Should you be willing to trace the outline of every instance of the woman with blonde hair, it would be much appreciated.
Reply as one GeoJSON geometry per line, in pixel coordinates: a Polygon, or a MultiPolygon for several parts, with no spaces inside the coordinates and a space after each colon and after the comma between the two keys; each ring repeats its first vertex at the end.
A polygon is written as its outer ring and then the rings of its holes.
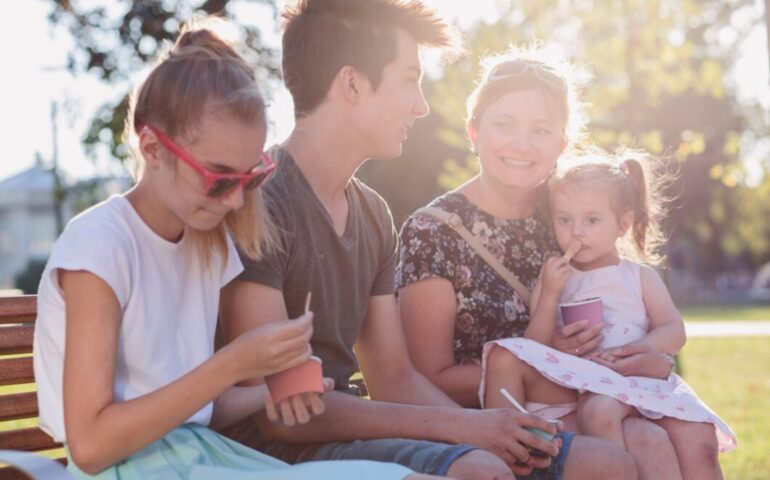
{"type": "MultiPolygon", "coordinates": [[[[564,153],[580,142],[586,120],[578,93],[581,75],[574,67],[551,54],[544,45],[514,49],[483,62],[482,75],[467,103],[467,133],[480,165],[480,172],[458,188],[435,199],[427,207],[414,213],[402,226],[400,260],[396,275],[401,315],[410,355],[416,367],[461,406],[480,407],[479,389],[482,379],[482,351],[485,343],[502,338],[522,336],[530,321],[529,297],[548,254],[561,254],[548,222],[546,183],[564,153]],[[459,232],[464,229],[488,252],[491,263],[459,232]]],[[[663,428],[638,418],[627,418],[622,426],[630,442],[629,452],[634,458],[641,475],[666,477],[670,467],[676,467],[676,454],[663,428]]],[[[572,471],[579,478],[600,478],[606,476],[597,452],[616,451],[618,456],[626,453],[600,439],[574,435],[575,423],[567,419],[558,435],[562,442],[559,455],[550,462],[555,471],[572,471]]],[[[590,352],[602,342],[601,327],[577,323],[554,331],[553,347],[564,352],[590,352]]],[[[650,349],[628,355],[643,369],[668,374],[671,366],[662,354],[650,349]]],[[[574,395],[566,389],[549,400],[556,405],[574,402],[574,395]]],[[[524,463],[529,457],[511,459],[524,463]]],[[[548,475],[543,471],[535,470],[533,474],[548,475]]]]}

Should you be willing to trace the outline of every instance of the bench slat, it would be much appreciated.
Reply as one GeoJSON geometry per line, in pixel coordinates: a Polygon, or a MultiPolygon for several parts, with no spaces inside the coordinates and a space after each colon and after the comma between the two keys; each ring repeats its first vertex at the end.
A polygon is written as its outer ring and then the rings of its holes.
{"type": "Polygon", "coordinates": [[[5,359],[0,360],[0,385],[11,385],[29,383],[33,383],[34,379],[33,364],[32,357],[17,358],[5,359]]]}
{"type": "Polygon", "coordinates": [[[0,324],[19,323],[31,323],[35,321],[36,315],[37,301],[35,295],[23,295],[25,296],[7,297],[0,297],[0,324]]]}
{"type": "MultiPolygon", "coordinates": [[[[30,480],[30,477],[18,470],[12,467],[4,467],[0,469],[0,480],[30,480]]],[[[66,466],[67,463],[65,458],[56,458],[54,460],[66,466]]]]}
{"type": "Polygon", "coordinates": [[[35,451],[46,450],[59,447],[62,445],[53,441],[53,439],[40,429],[41,428],[31,428],[21,429],[3,432],[0,432],[0,445],[4,449],[30,451],[35,451]]]}
{"type": "MultiPolygon", "coordinates": [[[[0,355],[31,353],[34,334],[34,326],[37,304],[35,295],[12,297],[0,297],[0,355]]],[[[62,445],[56,443],[44,432],[38,428],[26,428],[0,432],[0,448],[5,449],[32,451],[38,452],[58,448],[62,445]]],[[[0,420],[4,421],[36,417],[38,413],[37,401],[35,392],[0,394],[0,420]]],[[[0,385],[14,385],[34,382],[33,362],[31,357],[0,358],[0,385]]],[[[11,467],[2,467],[0,471],[0,479],[5,480],[29,479],[26,475],[11,467]]],[[[61,457],[61,451],[54,453],[60,463],[66,464],[66,460],[61,457]]]]}
{"type": "Polygon", "coordinates": [[[32,349],[34,334],[34,327],[31,325],[15,325],[13,326],[0,326],[0,355],[23,353],[31,353],[32,349]]]}
{"type": "Polygon", "coordinates": [[[35,392],[25,392],[27,393],[10,394],[0,396],[0,421],[11,420],[26,418],[32,418],[38,416],[38,410],[37,397],[35,392]]]}
{"type": "Polygon", "coordinates": [[[30,480],[30,477],[22,472],[14,468],[10,467],[0,468],[0,479],[5,480],[30,480]]]}

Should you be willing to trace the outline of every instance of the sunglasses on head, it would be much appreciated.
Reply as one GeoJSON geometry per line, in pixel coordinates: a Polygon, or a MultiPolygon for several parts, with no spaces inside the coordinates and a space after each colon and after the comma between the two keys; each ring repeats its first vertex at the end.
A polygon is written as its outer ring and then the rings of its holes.
{"type": "Polygon", "coordinates": [[[554,69],[547,65],[542,63],[523,60],[513,60],[501,62],[492,68],[487,78],[488,82],[511,78],[529,76],[533,77],[559,92],[565,92],[567,88],[565,81],[554,69]]]}
{"type": "Polygon", "coordinates": [[[262,161],[249,172],[244,174],[238,173],[222,173],[212,172],[207,169],[190,154],[172,140],[161,130],[150,125],[139,125],[138,130],[147,129],[154,133],[160,142],[174,155],[186,163],[204,178],[206,195],[210,197],[219,197],[231,191],[239,185],[246,191],[255,189],[265,181],[274,170],[276,166],[267,153],[263,153],[261,159],[262,161]]]}

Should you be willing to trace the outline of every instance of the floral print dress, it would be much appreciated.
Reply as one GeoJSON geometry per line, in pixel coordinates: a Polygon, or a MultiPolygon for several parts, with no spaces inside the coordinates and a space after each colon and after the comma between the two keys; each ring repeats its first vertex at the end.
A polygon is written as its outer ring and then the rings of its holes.
{"type": "MultiPolygon", "coordinates": [[[[453,347],[456,364],[480,364],[484,344],[489,341],[522,335],[530,319],[528,307],[510,285],[504,280],[450,227],[435,218],[425,215],[412,215],[404,224],[401,233],[400,260],[396,274],[397,289],[426,279],[438,277],[447,279],[452,283],[458,303],[453,347]]],[[[466,228],[528,288],[533,288],[541,269],[544,257],[550,252],[558,252],[558,247],[543,218],[538,212],[528,218],[511,220],[496,217],[478,208],[460,193],[450,192],[434,200],[430,205],[458,215],[466,228]]]]}

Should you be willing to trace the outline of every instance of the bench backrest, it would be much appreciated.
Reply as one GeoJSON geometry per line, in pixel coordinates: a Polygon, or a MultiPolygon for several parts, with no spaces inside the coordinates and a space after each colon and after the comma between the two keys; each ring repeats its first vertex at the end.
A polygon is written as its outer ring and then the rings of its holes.
{"type": "MultiPolygon", "coordinates": [[[[32,358],[32,348],[37,306],[37,299],[35,295],[26,295],[11,297],[0,297],[0,422],[29,419],[29,422],[20,422],[28,425],[20,427],[11,426],[7,423],[0,423],[0,449],[6,449],[38,452],[60,448],[60,444],[55,443],[52,438],[36,426],[34,420],[38,415],[38,407],[36,393],[30,390],[29,385],[34,383],[34,376],[32,358]],[[17,390],[6,386],[26,385],[20,389],[23,393],[7,392],[17,390]]],[[[0,479],[28,478],[15,469],[0,468],[0,479]]],[[[64,462],[63,455],[59,454],[57,458],[64,462]]]]}

